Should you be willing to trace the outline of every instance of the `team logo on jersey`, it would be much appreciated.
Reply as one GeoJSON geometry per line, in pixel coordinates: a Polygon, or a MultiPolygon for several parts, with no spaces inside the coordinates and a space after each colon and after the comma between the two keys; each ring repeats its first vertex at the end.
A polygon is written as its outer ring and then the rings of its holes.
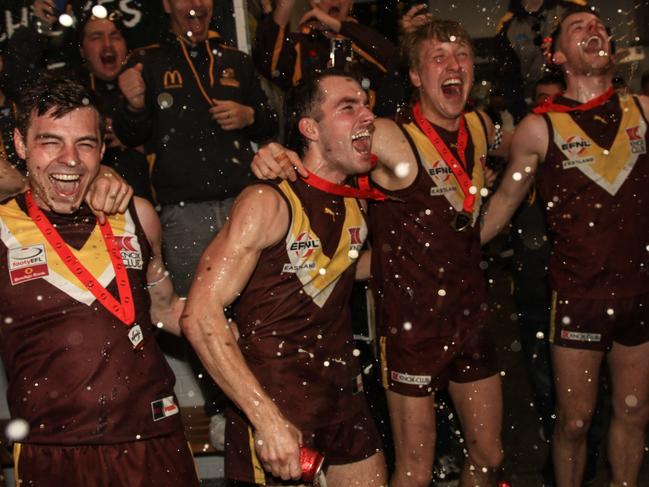
{"type": "Polygon", "coordinates": [[[168,396],[161,399],[151,402],[151,406],[153,418],[154,421],[158,421],[170,416],[174,415],[179,413],[179,409],[175,402],[174,396],[168,396]]]}
{"type": "Polygon", "coordinates": [[[288,250],[294,254],[301,259],[305,259],[309,257],[314,253],[316,249],[320,248],[320,241],[317,239],[313,239],[308,232],[303,232],[290,244],[288,250]]]}
{"type": "Polygon", "coordinates": [[[227,68],[222,71],[220,81],[221,85],[233,87],[237,88],[240,86],[240,82],[236,78],[236,74],[234,68],[227,68]]]}
{"type": "Polygon", "coordinates": [[[136,235],[125,235],[123,236],[114,236],[114,240],[117,247],[120,251],[124,266],[129,269],[136,269],[141,270],[143,267],[143,260],[139,242],[136,235]]]}
{"type": "Polygon", "coordinates": [[[30,246],[14,248],[8,249],[8,265],[12,286],[24,282],[50,275],[47,263],[47,257],[44,245],[39,244],[30,246]]]}
{"type": "Polygon", "coordinates": [[[182,88],[184,84],[182,76],[178,70],[169,70],[164,73],[163,78],[163,85],[164,89],[173,89],[182,88]]]}
{"type": "Polygon", "coordinates": [[[591,146],[591,143],[577,135],[566,138],[565,142],[560,145],[560,147],[563,153],[568,159],[563,161],[562,165],[564,169],[569,169],[580,165],[593,163],[596,159],[592,156],[586,156],[588,150],[591,146]]]}
{"type": "Polygon", "coordinates": [[[627,136],[629,140],[631,151],[634,154],[646,154],[646,145],[645,141],[640,132],[640,126],[634,126],[626,129],[627,136]]]}

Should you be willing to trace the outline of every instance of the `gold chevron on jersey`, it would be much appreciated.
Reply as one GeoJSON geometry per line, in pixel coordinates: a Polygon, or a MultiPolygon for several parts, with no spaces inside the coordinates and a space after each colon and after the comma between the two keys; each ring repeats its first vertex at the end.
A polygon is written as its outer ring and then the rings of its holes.
{"type": "MultiPolygon", "coordinates": [[[[435,184],[431,191],[431,195],[445,197],[456,211],[460,212],[463,208],[464,194],[461,187],[451,169],[426,135],[415,123],[411,122],[404,126],[415,143],[422,165],[435,184]]],[[[464,115],[469,134],[474,145],[474,158],[473,171],[471,176],[472,182],[477,190],[473,216],[473,224],[477,220],[480,210],[482,199],[479,192],[485,185],[483,166],[487,152],[487,139],[479,115],[475,112],[469,112],[464,115]]]]}
{"type": "Polygon", "coordinates": [[[568,113],[548,112],[553,128],[554,136],[553,141],[566,158],[562,163],[563,169],[568,170],[577,169],[611,195],[615,195],[633,169],[640,155],[646,154],[646,139],[647,125],[632,96],[621,96],[620,101],[622,116],[617,133],[611,147],[607,149],[600,146],[579,127],[568,113]]]}
{"type": "Polygon", "coordinates": [[[290,262],[284,266],[284,272],[293,272],[302,284],[304,292],[311,297],[314,303],[322,308],[331,294],[340,277],[350,265],[354,263],[358,255],[351,251],[360,252],[361,247],[367,236],[367,227],[356,198],[344,198],[345,210],[345,219],[343,224],[339,241],[334,255],[330,258],[323,251],[320,240],[311,227],[309,219],[304,210],[301,202],[288,183],[284,180],[278,187],[284,194],[289,202],[291,208],[292,220],[286,239],[286,249],[290,262]]]}
{"type": "MultiPolygon", "coordinates": [[[[0,238],[8,250],[8,257],[13,249],[18,249],[32,247],[44,248],[48,270],[47,275],[40,277],[78,302],[90,305],[95,301],[95,297],[68,268],[63,261],[42,234],[40,230],[29,216],[18,205],[14,198],[7,203],[0,206],[0,238]]],[[[72,253],[105,288],[115,277],[113,266],[98,225],[96,225],[89,237],[80,250],[69,247],[72,253]]],[[[135,235],[135,225],[128,211],[123,215],[116,215],[108,218],[115,235],[135,235]]]]}

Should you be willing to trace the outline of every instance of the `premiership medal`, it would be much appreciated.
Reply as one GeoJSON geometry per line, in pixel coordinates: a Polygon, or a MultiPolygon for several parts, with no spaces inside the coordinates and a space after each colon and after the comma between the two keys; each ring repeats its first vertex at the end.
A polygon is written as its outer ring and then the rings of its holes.
{"type": "Polygon", "coordinates": [[[464,231],[471,226],[472,221],[472,217],[468,212],[462,211],[456,213],[451,223],[451,227],[455,230],[459,232],[464,231]]]}

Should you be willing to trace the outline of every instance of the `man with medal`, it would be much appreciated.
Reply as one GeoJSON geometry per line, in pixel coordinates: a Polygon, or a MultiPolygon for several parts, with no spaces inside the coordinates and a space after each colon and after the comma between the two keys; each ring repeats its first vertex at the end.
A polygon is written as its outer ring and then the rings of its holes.
{"type": "Polygon", "coordinates": [[[552,444],[555,475],[559,487],[581,485],[586,456],[586,439],[596,400],[602,361],[606,359],[611,379],[612,411],[608,435],[608,455],[614,486],[637,486],[639,469],[645,452],[645,433],[649,418],[649,206],[649,159],[647,155],[647,117],[649,113],[649,97],[615,94],[612,82],[616,58],[606,28],[595,12],[586,8],[571,10],[561,21],[552,38],[552,61],[564,71],[567,88],[562,96],[541,106],[521,122],[513,139],[509,165],[499,188],[490,201],[484,216],[482,239],[487,242],[506,224],[534,180],[545,205],[545,213],[552,244],[549,272],[552,300],[549,336],[555,380],[557,411],[552,444]]]}
{"type": "Polygon", "coordinates": [[[160,227],[155,210],[147,201],[135,198],[123,212],[99,221],[85,201],[90,185],[98,176],[104,148],[104,125],[90,93],[76,82],[45,74],[24,90],[19,101],[14,140],[18,156],[26,161],[28,191],[0,204],[0,352],[10,381],[7,394],[12,420],[26,425],[27,433],[13,443],[16,481],[25,485],[107,486],[112,485],[199,485],[173,391],[174,377],[155,341],[153,324],[179,335],[178,319],[184,305],[175,294],[163,265],[160,250],[160,227]]]}
{"type": "MultiPolygon", "coordinates": [[[[487,194],[484,162],[490,147],[496,156],[506,154],[507,139],[496,151],[493,142],[502,138],[484,113],[464,111],[473,80],[473,52],[470,38],[464,29],[454,21],[432,20],[424,12],[408,30],[405,47],[410,63],[410,77],[419,94],[419,100],[412,108],[412,120],[402,125],[386,119],[376,119],[372,150],[379,162],[370,174],[373,185],[388,196],[387,201],[370,204],[370,232],[372,247],[372,283],[376,296],[383,383],[386,389],[396,452],[396,466],[391,486],[428,486],[431,480],[435,441],[435,391],[448,387],[463,427],[469,456],[462,471],[462,485],[494,485],[502,459],[501,432],[502,398],[494,345],[487,327],[486,287],[480,267],[481,259],[479,230],[475,223],[483,197],[487,194]]],[[[298,157],[275,144],[261,150],[252,167],[258,177],[295,177],[294,166],[303,174],[298,157]]]]}
{"type": "Polygon", "coordinates": [[[368,262],[360,252],[368,231],[358,198],[385,197],[374,189],[356,189],[343,184],[351,176],[368,172],[372,164],[370,149],[374,117],[368,106],[368,99],[359,82],[339,70],[326,70],[298,87],[289,102],[288,138],[292,146],[301,153],[308,176],[305,180],[264,182],[248,186],[236,200],[227,222],[201,258],[180,325],[211,375],[235,404],[226,413],[226,478],[263,485],[284,485],[283,481],[302,477],[300,447],[316,450],[325,457],[327,484],[331,487],[378,487],[387,483],[380,439],[364,397],[358,357],[360,351],[354,349],[349,301],[355,275],[367,277],[368,262]],[[237,328],[225,318],[224,309],[232,303],[237,328]]]}

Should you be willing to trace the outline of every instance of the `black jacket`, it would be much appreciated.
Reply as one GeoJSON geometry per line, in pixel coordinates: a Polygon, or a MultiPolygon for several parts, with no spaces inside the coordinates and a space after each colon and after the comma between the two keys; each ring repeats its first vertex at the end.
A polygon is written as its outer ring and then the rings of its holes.
{"type": "Polygon", "coordinates": [[[236,195],[251,179],[249,168],[253,153],[250,142],[262,142],[274,136],[277,130],[277,116],[269,105],[250,58],[244,53],[220,43],[217,34],[211,34],[208,40],[193,47],[186,44],[187,57],[182,48],[183,40],[170,33],[160,44],[134,51],[129,62],[130,67],[142,62],[144,80],[147,86],[145,110],[135,113],[130,111],[123,102],[114,121],[115,132],[126,145],[137,146],[150,140],[156,157],[152,177],[157,199],[162,204],[190,201],[204,201],[221,200],[236,195]],[[241,130],[223,131],[213,119],[209,111],[210,105],[207,98],[223,100],[232,100],[255,109],[254,124],[241,130]],[[200,81],[194,75],[192,64],[200,81]]]}

